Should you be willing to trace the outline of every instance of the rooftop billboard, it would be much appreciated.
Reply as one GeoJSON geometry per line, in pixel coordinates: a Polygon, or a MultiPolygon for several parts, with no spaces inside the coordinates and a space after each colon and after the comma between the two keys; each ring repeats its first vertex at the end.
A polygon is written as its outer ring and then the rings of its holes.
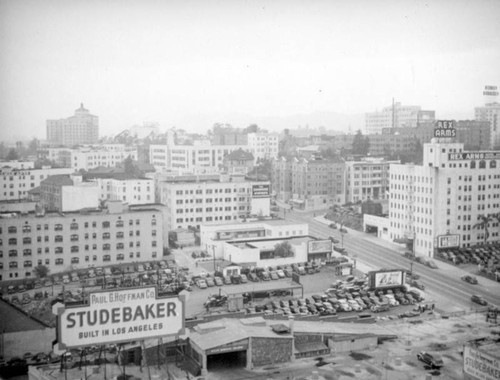
{"type": "Polygon", "coordinates": [[[58,337],[59,349],[63,349],[122,342],[137,341],[153,338],[175,335],[184,333],[184,297],[158,298],[155,287],[143,287],[141,288],[131,288],[119,290],[94,292],[89,294],[89,304],[78,306],[66,307],[61,303],[54,305],[53,312],[57,315],[58,325],[58,337]]]}
{"type": "Polygon", "coordinates": [[[404,284],[404,278],[403,271],[398,269],[392,270],[383,270],[369,273],[369,284],[372,289],[376,289],[389,288],[401,286],[404,284]]]}
{"type": "Polygon", "coordinates": [[[308,253],[310,254],[317,253],[321,253],[332,252],[332,241],[328,239],[329,240],[314,240],[308,241],[308,253]]]}

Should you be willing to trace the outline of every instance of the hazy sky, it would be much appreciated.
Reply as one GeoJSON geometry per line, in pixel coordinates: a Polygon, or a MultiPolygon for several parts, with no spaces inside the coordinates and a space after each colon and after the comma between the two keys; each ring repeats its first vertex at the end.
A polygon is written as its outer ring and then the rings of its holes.
{"type": "Polygon", "coordinates": [[[484,85],[500,85],[500,1],[373,1],[304,1],[283,0],[269,1],[213,1],[207,0],[185,1],[0,0],[0,140],[24,137],[45,138],[46,120],[71,116],[82,101],[93,114],[100,116],[100,135],[109,135],[145,121],[158,121],[163,129],[174,125],[189,130],[207,131],[215,121],[228,122],[245,127],[254,117],[285,116],[321,111],[360,114],[388,106],[394,97],[404,104],[414,104],[436,111],[438,118],[473,118],[473,107],[485,103],[482,93],[484,85]]]}

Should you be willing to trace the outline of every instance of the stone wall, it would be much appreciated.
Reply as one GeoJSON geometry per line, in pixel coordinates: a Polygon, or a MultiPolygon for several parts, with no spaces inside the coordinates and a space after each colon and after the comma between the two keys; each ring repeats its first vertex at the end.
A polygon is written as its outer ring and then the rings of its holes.
{"type": "Polygon", "coordinates": [[[291,336],[290,339],[257,338],[251,338],[252,342],[251,345],[252,365],[256,367],[273,364],[289,362],[292,360],[293,352],[293,340],[291,336]]]}

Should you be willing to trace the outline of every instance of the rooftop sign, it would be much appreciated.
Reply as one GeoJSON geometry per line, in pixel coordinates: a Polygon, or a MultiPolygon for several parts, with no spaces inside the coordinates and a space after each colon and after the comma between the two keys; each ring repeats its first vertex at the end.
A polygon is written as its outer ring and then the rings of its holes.
{"type": "Polygon", "coordinates": [[[157,298],[156,287],[144,287],[110,291],[94,292],[89,294],[89,305],[79,306],[66,308],[62,303],[54,305],[53,312],[57,315],[58,323],[58,340],[60,349],[133,341],[180,334],[184,334],[184,300],[183,296],[168,298],[157,298]]]}
{"type": "Polygon", "coordinates": [[[268,184],[258,184],[252,186],[252,197],[255,198],[265,198],[270,197],[270,185],[268,184]]]}
{"type": "Polygon", "coordinates": [[[440,138],[441,137],[456,137],[456,134],[455,121],[451,120],[437,120],[435,125],[434,132],[434,137],[440,138]]]}
{"type": "Polygon", "coordinates": [[[499,94],[497,90],[498,89],[497,86],[492,86],[486,85],[483,92],[483,95],[488,96],[496,96],[499,94]]]}
{"type": "Polygon", "coordinates": [[[450,161],[465,160],[477,160],[500,159],[500,152],[495,152],[489,151],[491,152],[471,152],[449,153],[448,156],[448,160],[450,161]]]}

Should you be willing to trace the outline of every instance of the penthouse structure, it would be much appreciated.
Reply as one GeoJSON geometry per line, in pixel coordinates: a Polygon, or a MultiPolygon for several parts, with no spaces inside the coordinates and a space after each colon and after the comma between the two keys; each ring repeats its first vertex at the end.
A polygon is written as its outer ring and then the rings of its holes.
{"type": "Polygon", "coordinates": [[[245,219],[251,215],[270,216],[270,181],[247,180],[242,176],[217,175],[207,176],[185,176],[163,176],[157,179],[157,193],[160,202],[166,206],[166,212],[165,229],[171,230],[193,226],[199,228],[201,224],[245,219]]]}
{"type": "Polygon", "coordinates": [[[390,168],[390,190],[389,213],[391,239],[413,239],[415,253],[431,258],[437,250],[455,247],[466,247],[500,240],[498,227],[499,223],[492,216],[500,212],[500,151],[466,151],[463,144],[434,139],[431,143],[424,145],[424,156],[423,165],[399,164],[392,164],[390,168]]]}
{"type": "Polygon", "coordinates": [[[161,257],[163,244],[162,230],[163,226],[161,212],[152,206],[140,209],[130,210],[123,206],[121,202],[110,202],[107,209],[72,213],[47,213],[43,215],[32,213],[27,215],[15,214],[0,214],[0,280],[33,277],[33,268],[38,265],[45,265],[53,273],[95,266],[108,265],[126,262],[154,260],[161,257]]]}
{"type": "Polygon", "coordinates": [[[99,130],[98,117],[91,114],[88,110],[84,108],[82,103],[73,116],[64,119],[52,120],[47,120],[46,126],[47,130],[47,139],[51,144],[68,146],[72,146],[82,144],[94,144],[98,142],[99,134],[99,130]]]}

